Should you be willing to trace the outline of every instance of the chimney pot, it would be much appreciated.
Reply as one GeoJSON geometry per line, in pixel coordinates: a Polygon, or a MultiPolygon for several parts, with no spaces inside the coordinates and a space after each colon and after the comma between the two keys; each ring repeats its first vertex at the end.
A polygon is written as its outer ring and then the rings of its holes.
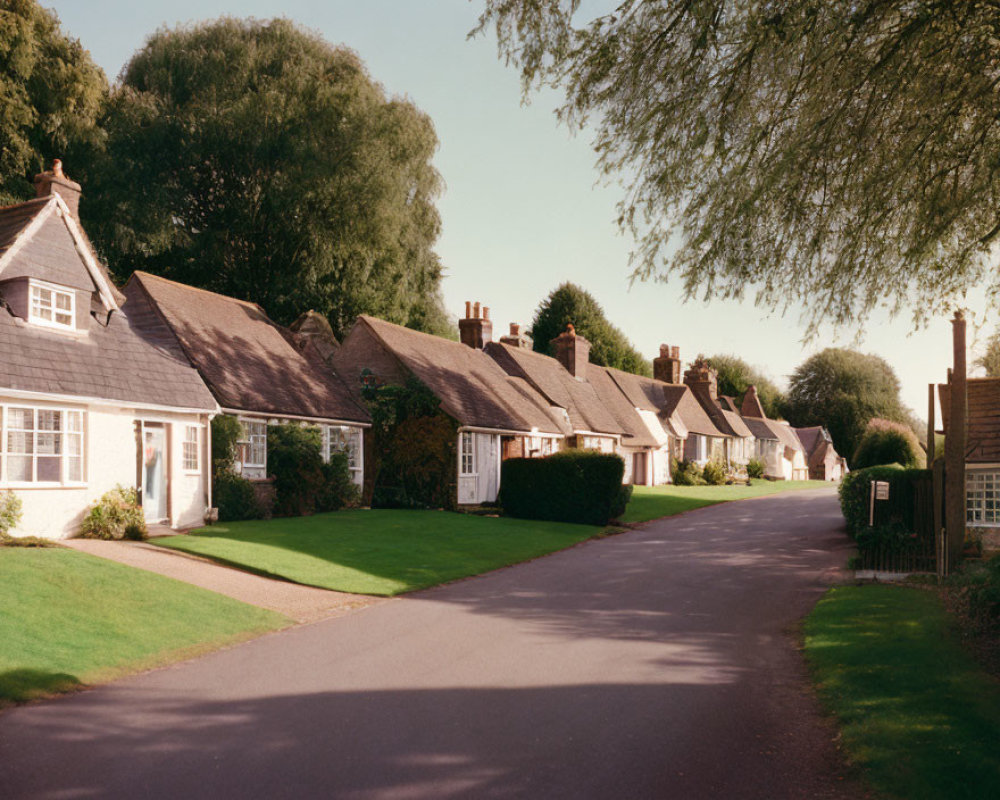
{"type": "Polygon", "coordinates": [[[35,176],[34,181],[37,198],[46,197],[57,193],[66,204],[73,217],[78,218],[79,201],[82,191],[80,184],[73,181],[66,176],[62,167],[61,159],[54,159],[50,170],[41,173],[35,176]]]}
{"type": "Polygon", "coordinates": [[[510,336],[515,337],[519,335],[520,331],[520,325],[517,323],[510,323],[510,336]]]}
{"type": "Polygon", "coordinates": [[[681,384],[681,365],[679,353],[679,347],[661,344],[659,357],[653,359],[654,379],[671,384],[681,384]]]}
{"type": "Polygon", "coordinates": [[[466,300],[465,305],[465,318],[471,318],[471,302],[466,300]]]}
{"type": "Polygon", "coordinates": [[[482,312],[482,317],[484,321],[489,321],[489,308],[484,306],[483,305],[482,312]]]}
{"type": "Polygon", "coordinates": [[[480,304],[478,301],[474,303],[473,310],[473,319],[480,319],[480,304]]]}
{"type": "Polygon", "coordinates": [[[488,307],[482,307],[482,317],[480,302],[475,302],[470,310],[470,303],[466,302],[466,318],[459,321],[460,342],[474,349],[481,349],[488,343],[492,341],[492,324],[489,320],[488,307]]]}

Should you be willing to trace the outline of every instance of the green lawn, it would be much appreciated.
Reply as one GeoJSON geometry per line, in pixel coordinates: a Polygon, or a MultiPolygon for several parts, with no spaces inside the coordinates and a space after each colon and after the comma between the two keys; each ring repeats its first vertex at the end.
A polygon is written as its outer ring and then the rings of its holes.
{"type": "Polygon", "coordinates": [[[130,671],[151,667],[196,654],[289,624],[287,618],[180,582],[63,548],[0,548],[0,706],[109,679],[130,671]]]}
{"type": "Polygon", "coordinates": [[[385,510],[352,510],[306,517],[224,523],[200,529],[188,535],[153,540],[155,544],[204,556],[254,572],[280,577],[295,582],[345,592],[390,596],[485,572],[562,549],[601,533],[600,527],[563,523],[477,516],[436,511],[385,510]]]}
{"type": "Polygon", "coordinates": [[[752,485],[710,486],[679,486],[667,485],[651,487],[635,486],[631,501],[623,518],[624,522],[641,522],[677,514],[686,511],[723,502],[767,495],[790,490],[828,488],[836,487],[835,483],[819,481],[776,481],[754,480],[752,485]]]}
{"type": "Polygon", "coordinates": [[[901,587],[872,585],[836,587],[825,595],[805,623],[805,648],[822,701],[840,720],[843,747],[874,788],[888,796],[918,800],[922,798],[1000,798],[1000,686],[969,657],[951,634],[948,617],[934,593],[901,587]]]}

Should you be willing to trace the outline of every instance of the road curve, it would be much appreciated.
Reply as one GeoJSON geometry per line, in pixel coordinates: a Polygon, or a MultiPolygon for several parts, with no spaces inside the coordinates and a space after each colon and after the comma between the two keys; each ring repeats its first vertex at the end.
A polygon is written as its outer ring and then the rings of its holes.
{"type": "Polygon", "coordinates": [[[861,794],[845,777],[829,724],[817,712],[792,630],[844,565],[849,547],[832,491],[797,492],[703,509],[489,575],[382,603],[344,617],[292,629],[196,660],[53,701],[14,709],[0,716],[0,798],[222,798],[290,797],[378,798],[848,798],[861,794]]]}

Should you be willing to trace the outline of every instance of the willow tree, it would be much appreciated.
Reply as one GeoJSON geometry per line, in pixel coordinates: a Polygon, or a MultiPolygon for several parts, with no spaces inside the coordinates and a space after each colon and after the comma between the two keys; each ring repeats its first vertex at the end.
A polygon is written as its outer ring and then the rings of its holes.
{"type": "Polygon", "coordinates": [[[996,2],[792,0],[752,3],[729,0],[624,0],[613,11],[592,19],[580,19],[580,0],[486,0],[477,31],[495,29],[502,56],[520,70],[526,92],[545,84],[565,90],[560,116],[570,126],[594,125],[599,166],[607,176],[621,176],[627,191],[620,205],[620,224],[638,238],[632,261],[637,276],[679,276],[687,295],[753,299],[767,307],[800,309],[814,333],[821,322],[861,323],[875,307],[912,308],[917,323],[959,301],[963,290],[977,284],[998,291],[997,263],[987,258],[1000,233],[1000,18],[996,2]]]}
{"type": "Polygon", "coordinates": [[[75,158],[100,142],[101,134],[97,121],[108,89],[106,77],[79,42],[62,32],[57,17],[33,0],[6,0],[0,6],[0,206],[34,196],[30,180],[56,157],[66,160],[68,169],[73,171],[75,158]]]}
{"type": "Polygon", "coordinates": [[[439,298],[441,266],[433,248],[441,226],[435,202],[443,183],[431,160],[439,142],[430,118],[407,100],[387,95],[354,52],[331,44],[287,20],[258,21],[224,18],[207,23],[157,31],[125,66],[103,121],[108,135],[105,159],[88,172],[82,213],[100,250],[120,277],[137,268],[260,303],[278,320],[287,323],[309,307],[325,314],[338,334],[362,311],[426,330],[441,330],[444,318],[439,298]]]}

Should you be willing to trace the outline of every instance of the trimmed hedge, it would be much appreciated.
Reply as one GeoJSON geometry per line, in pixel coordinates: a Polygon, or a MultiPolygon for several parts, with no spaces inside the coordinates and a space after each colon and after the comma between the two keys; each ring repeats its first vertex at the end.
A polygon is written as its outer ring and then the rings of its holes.
{"type": "Polygon", "coordinates": [[[506,460],[502,463],[500,501],[504,515],[523,518],[603,525],[624,513],[632,488],[623,486],[624,462],[620,456],[591,451],[569,450],[541,458],[518,458],[506,460]]]}
{"type": "Polygon", "coordinates": [[[900,464],[906,467],[925,467],[926,457],[916,436],[910,428],[903,424],[877,419],[870,422],[856,449],[853,459],[853,468],[860,469],[882,465],[900,464]]]}
{"type": "Polygon", "coordinates": [[[930,470],[918,469],[906,469],[898,465],[887,465],[867,468],[850,472],[842,480],[839,487],[840,506],[846,521],[848,535],[856,539],[868,526],[870,491],[870,480],[885,481],[890,484],[890,495],[893,509],[898,512],[899,519],[894,521],[899,523],[908,531],[914,531],[913,511],[914,507],[914,480],[919,477],[925,477],[930,474],[930,470]]]}

